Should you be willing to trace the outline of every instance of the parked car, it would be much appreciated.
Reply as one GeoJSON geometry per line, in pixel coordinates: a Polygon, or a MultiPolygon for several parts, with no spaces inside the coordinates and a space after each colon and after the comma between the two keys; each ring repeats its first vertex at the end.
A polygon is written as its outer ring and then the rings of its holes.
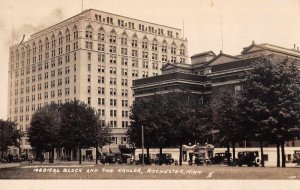
{"type": "Polygon", "coordinates": [[[226,153],[215,153],[215,156],[212,158],[211,159],[212,164],[228,164],[230,160],[231,154],[232,153],[228,153],[224,152],[226,153]],[[228,159],[229,157],[229,161],[228,159]]]}
{"type": "MultiPolygon", "coordinates": [[[[144,164],[146,165],[150,165],[154,163],[155,155],[156,154],[149,154],[149,159],[147,158],[147,154],[144,154],[144,164]]],[[[139,164],[138,165],[142,164],[143,160],[143,155],[141,154],[137,155],[140,157],[138,158],[140,159],[136,160],[135,164],[139,164]]]]}
{"type": "Polygon", "coordinates": [[[300,150],[295,150],[293,156],[293,163],[295,163],[300,164],[300,150]]]}
{"type": "Polygon", "coordinates": [[[170,153],[163,153],[162,155],[158,154],[156,154],[156,158],[154,162],[155,162],[156,165],[163,165],[161,164],[172,165],[170,164],[174,163],[174,159],[172,158],[172,154],[170,153]]]}
{"type": "Polygon", "coordinates": [[[211,164],[211,160],[206,158],[205,159],[205,154],[203,153],[195,153],[195,157],[194,164],[198,166],[200,166],[205,165],[203,164],[209,165],[211,164]]]}
{"type": "Polygon", "coordinates": [[[112,154],[104,154],[100,156],[100,163],[104,164],[109,163],[107,164],[112,164],[116,163],[116,156],[112,154]]]}
{"type": "Polygon", "coordinates": [[[19,158],[20,161],[27,161],[28,159],[28,155],[20,155],[19,158]]]}
{"type": "Polygon", "coordinates": [[[239,152],[238,155],[238,160],[237,158],[236,163],[238,166],[247,165],[248,167],[257,166],[255,167],[259,166],[260,162],[259,154],[258,151],[245,151],[243,152],[239,152]]]}
{"type": "Polygon", "coordinates": [[[198,166],[202,165],[206,162],[204,156],[205,155],[199,154],[195,154],[195,159],[194,164],[198,166]]]}

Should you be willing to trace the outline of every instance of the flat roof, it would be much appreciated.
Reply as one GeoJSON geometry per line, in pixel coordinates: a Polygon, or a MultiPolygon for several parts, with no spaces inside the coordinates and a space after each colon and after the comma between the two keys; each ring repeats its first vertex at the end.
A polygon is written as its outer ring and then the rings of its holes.
{"type": "Polygon", "coordinates": [[[107,12],[94,9],[87,9],[82,12],[77,14],[62,21],[50,26],[35,33],[31,34],[31,36],[30,37],[38,34],[45,31],[46,30],[53,27],[61,24],[71,19],[81,15],[88,12],[95,11],[103,13],[112,15],[121,17],[130,19],[141,22],[145,22],[150,24],[154,24],[155,25],[169,28],[179,30],[181,33],[181,29],[160,24],[158,24],[151,22],[145,21],[138,19],[133,18],[120,15],[112,13],[107,12]]]}

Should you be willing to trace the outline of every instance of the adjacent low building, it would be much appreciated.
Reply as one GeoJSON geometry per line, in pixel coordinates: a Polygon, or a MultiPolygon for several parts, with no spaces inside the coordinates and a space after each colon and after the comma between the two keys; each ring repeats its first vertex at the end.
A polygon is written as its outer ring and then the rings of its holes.
{"type": "MultiPolygon", "coordinates": [[[[241,88],[240,82],[245,71],[251,69],[251,63],[259,60],[263,56],[272,56],[281,59],[289,58],[289,60],[300,66],[300,51],[293,49],[289,49],[265,43],[263,44],[256,44],[253,42],[250,46],[244,48],[240,55],[234,56],[226,54],[221,51],[218,55],[211,51],[201,53],[191,56],[191,64],[175,63],[168,63],[162,67],[162,75],[155,76],[143,79],[134,80],[133,87],[136,99],[154,95],[156,93],[167,93],[173,90],[178,90],[187,89],[191,92],[200,96],[204,103],[214,96],[218,94],[219,90],[226,87],[231,89],[237,93],[241,88]]],[[[294,141],[288,142],[287,146],[300,146],[300,141],[296,139],[294,141]]],[[[239,146],[246,146],[243,142],[239,146]]],[[[247,144],[248,146],[252,144],[247,144]]]]}

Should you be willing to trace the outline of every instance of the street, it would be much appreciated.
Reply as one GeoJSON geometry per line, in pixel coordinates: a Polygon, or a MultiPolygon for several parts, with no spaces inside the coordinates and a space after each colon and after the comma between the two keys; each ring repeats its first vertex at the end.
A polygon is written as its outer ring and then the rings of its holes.
{"type": "Polygon", "coordinates": [[[268,167],[263,168],[259,167],[231,167],[218,165],[204,166],[190,166],[186,165],[182,166],[168,165],[157,166],[157,165],[146,166],[136,165],[119,165],[115,164],[107,165],[96,165],[92,162],[85,162],[80,165],[76,162],[65,162],[50,164],[46,162],[42,164],[37,162],[30,164],[26,163],[16,164],[0,164],[0,179],[196,179],[209,180],[232,179],[257,179],[264,180],[273,179],[296,180],[300,180],[300,167],[297,166],[284,168],[268,167]]]}

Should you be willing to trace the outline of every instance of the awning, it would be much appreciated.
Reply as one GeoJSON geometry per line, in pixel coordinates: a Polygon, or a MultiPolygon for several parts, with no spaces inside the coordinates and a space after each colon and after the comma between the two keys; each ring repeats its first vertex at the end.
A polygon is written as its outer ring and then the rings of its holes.
{"type": "Polygon", "coordinates": [[[115,146],[117,147],[110,147],[110,153],[115,154],[121,154],[121,152],[119,148],[120,147],[115,146]]]}
{"type": "Polygon", "coordinates": [[[109,154],[110,152],[110,148],[108,146],[104,146],[101,150],[102,154],[109,154]]]}
{"type": "Polygon", "coordinates": [[[213,150],[214,148],[214,146],[212,144],[208,144],[207,147],[208,150],[213,150]]]}

